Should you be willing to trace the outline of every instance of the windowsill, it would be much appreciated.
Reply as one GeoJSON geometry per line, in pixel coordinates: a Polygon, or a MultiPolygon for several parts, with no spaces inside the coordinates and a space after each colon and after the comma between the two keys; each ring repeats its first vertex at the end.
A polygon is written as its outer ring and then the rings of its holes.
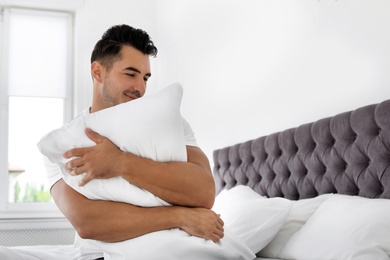
{"type": "Polygon", "coordinates": [[[22,219],[0,219],[0,230],[15,230],[38,229],[65,229],[69,228],[73,229],[73,228],[69,221],[65,218],[24,218],[22,219]]]}
{"type": "Polygon", "coordinates": [[[0,220],[29,219],[66,219],[63,215],[59,210],[54,203],[8,203],[6,209],[0,210],[0,220]]]}

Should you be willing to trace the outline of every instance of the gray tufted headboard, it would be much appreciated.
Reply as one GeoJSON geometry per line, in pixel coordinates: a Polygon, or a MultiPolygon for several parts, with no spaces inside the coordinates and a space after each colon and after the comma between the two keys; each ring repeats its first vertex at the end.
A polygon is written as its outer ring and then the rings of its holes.
{"type": "Polygon", "coordinates": [[[336,193],[374,198],[378,197],[390,199],[390,99],[379,104],[366,106],[349,112],[342,113],[332,117],[326,118],[294,128],[275,133],[242,143],[216,150],[213,155],[214,163],[213,171],[218,193],[224,188],[229,189],[234,186],[241,184],[249,186],[259,194],[271,197],[282,197],[294,200],[313,197],[327,193],[336,193]]]}

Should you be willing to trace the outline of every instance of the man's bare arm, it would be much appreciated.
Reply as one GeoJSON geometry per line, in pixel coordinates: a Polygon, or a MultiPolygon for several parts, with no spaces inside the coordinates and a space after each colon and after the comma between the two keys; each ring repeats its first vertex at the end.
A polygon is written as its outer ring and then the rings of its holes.
{"type": "Polygon", "coordinates": [[[131,153],[123,152],[108,139],[88,130],[85,132],[96,144],[96,146],[85,148],[79,148],[73,149],[64,154],[66,158],[79,157],[69,162],[67,166],[71,173],[76,175],[84,173],[88,173],[84,177],[82,185],[95,178],[110,178],[116,176],[121,176],[133,184],[145,189],[172,204],[185,206],[211,208],[214,202],[215,192],[215,187],[208,159],[199,147],[187,146],[187,162],[158,162],[137,156],[131,153]]]}
{"type": "Polygon", "coordinates": [[[71,188],[62,179],[53,185],[51,192],[53,198],[59,208],[68,219],[82,238],[92,239],[109,242],[114,242],[126,240],[152,232],[162,230],[173,228],[179,228],[190,234],[217,242],[223,237],[223,222],[217,214],[210,210],[202,208],[168,207],[161,207],[143,208],[123,203],[107,201],[93,200],[88,199],[71,188]]]}

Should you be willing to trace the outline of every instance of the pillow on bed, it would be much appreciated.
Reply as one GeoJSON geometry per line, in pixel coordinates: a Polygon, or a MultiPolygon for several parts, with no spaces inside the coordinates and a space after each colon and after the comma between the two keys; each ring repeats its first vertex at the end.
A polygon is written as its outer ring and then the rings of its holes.
{"type": "Polygon", "coordinates": [[[73,148],[95,146],[94,142],[87,137],[84,131],[88,127],[94,131],[108,138],[121,149],[156,161],[183,161],[187,159],[180,107],[182,95],[182,88],[180,84],[173,84],[154,94],[86,115],[81,115],[62,127],[47,134],[38,144],[41,152],[52,162],[59,166],[67,184],[83,195],[91,199],[99,199],[124,202],[145,207],[150,206],[169,205],[169,204],[150,193],[131,184],[120,177],[105,179],[94,179],[81,188],[78,184],[83,175],[71,176],[66,169],[66,163],[70,160],[63,157],[63,153],[73,148]]]}
{"type": "Polygon", "coordinates": [[[221,214],[221,217],[227,227],[238,235],[248,246],[255,255],[272,240],[284,223],[287,216],[291,208],[292,202],[286,199],[280,198],[267,198],[260,195],[247,186],[240,185],[227,190],[223,190],[217,195],[213,209],[216,213],[221,214]]]}
{"type": "Polygon", "coordinates": [[[386,199],[371,199],[360,197],[341,195],[335,195],[323,203],[306,223],[288,242],[280,255],[281,258],[290,259],[310,260],[327,259],[359,259],[363,260],[370,259],[389,259],[390,249],[390,200],[386,199]]]}
{"type": "Polygon", "coordinates": [[[272,258],[278,258],[283,248],[291,237],[300,229],[313,214],[323,202],[332,196],[334,194],[325,194],[312,198],[292,201],[292,205],[291,210],[288,215],[285,222],[277,234],[274,238],[264,249],[260,251],[257,255],[261,257],[272,258]]]}

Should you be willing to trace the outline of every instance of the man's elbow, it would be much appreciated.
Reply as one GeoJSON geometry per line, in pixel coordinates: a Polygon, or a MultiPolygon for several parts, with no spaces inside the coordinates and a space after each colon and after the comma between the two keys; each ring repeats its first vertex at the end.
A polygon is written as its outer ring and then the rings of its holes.
{"type": "Polygon", "coordinates": [[[92,233],[91,230],[90,230],[86,228],[76,228],[76,231],[79,237],[83,239],[93,239],[92,233]]]}
{"type": "Polygon", "coordinates": [[[199,205],[197,205],[197,206],[205,208],[210,209],[213,207],[215,199],[215,188],[213,185],[213,187],[206,190],[203,194],[201,201],[199,201],[199,205]]]}
{"type": "Polygon", "coordinates": [[[80,237],[84,239],[94,239],[94,234],[93,230],[87,221],[82,221],[83,218],[79,217],[77,221],[72,221],[72,219],[70,219],[71,222],[75,230],[80,237]]]}
{"type": "Polygon", "coordinates": [[[103,237],[99,236],[99,228],[90,224],[91,223],[85,223],[83,224],[79,223],[78,225],[74,225],[75,230],[79,236],[80,238],[85,239],[102,240],[102,238],[103,237]]]}
{"type": "Polygon", "coordinates": [[[83,207],[76,207],[72,210],[70,214],[66,214],[68,219],[79,236],[84,239],[93,239],[98,240],[99,227],[100,228],[102,227],[96,223],[96,215],[92,213],[93,211],[89,206],[88,208],[88,204],[84,204],[83,207]]]}
{"type": "Polygon", "coordinates": [[[214,196],[213,198],[209,198],[209,199],[205,201],[204,208],[210,209],[212,208],[214,204],[214,199],[215,201],[214,196]]]}

